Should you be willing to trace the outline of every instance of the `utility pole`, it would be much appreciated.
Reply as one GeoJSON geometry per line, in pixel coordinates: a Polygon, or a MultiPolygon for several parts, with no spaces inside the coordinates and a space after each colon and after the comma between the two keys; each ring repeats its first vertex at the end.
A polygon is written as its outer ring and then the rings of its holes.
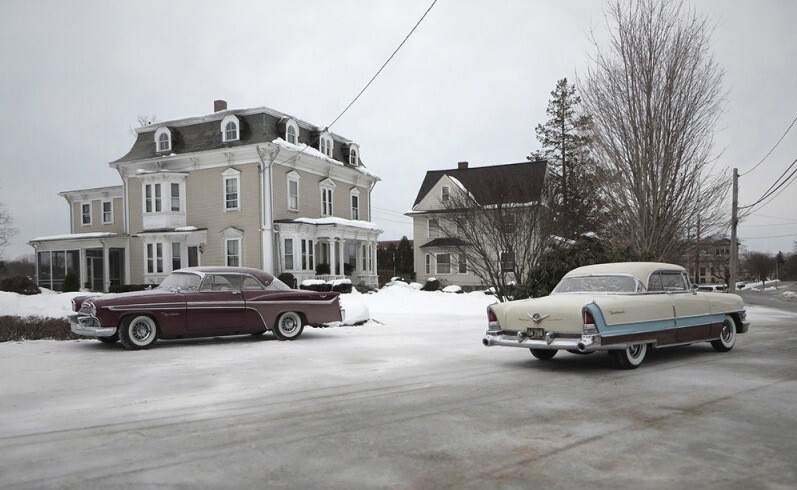
{"type": "Polygon", "coordinates": [[[729,278],[728,291],[732,293],[736,291],[736,285],[738,273],[738,249],[737,236],[738,214],[738,169],[734,167],[733,172],[732,197],[731,237],[730,259],[729,270],[729,278]]]}

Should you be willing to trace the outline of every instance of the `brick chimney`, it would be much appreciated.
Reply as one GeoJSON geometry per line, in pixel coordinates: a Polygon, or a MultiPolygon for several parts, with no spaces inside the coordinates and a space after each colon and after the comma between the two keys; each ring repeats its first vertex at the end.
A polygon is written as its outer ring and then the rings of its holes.
{"type": "Polygon", "coordinates": [[[461,170],[468,169],[468,165],[469,165],[467,161],[462,161],[458,162],[458,169],[461,170]]]}
{"type": "Polygon", "coordinates": [[[214,103],[214,112],[217,112],[227,110],[227,102],[224,100],[215,100],[214,103]]]}

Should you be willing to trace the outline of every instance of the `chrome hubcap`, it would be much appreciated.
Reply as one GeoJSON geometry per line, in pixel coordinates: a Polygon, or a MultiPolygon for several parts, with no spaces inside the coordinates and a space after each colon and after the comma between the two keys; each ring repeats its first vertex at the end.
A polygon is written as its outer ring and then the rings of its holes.
{"type": "Polygon", "coordinates": [[[637,358],[640,354],[642,349],[642,345],[633,345],[628,347],[628,355],[632,358],[637,358]]]}
{"type": "Polygon", "coordinates": [[[134,340],[138,342],[141,342],[147,339],[151,334],[152,330],[150,325],[147,322],[141,321],[134,324],[132,329],[131,334],[134,340]]]}
{"type": "Polygon", "coordinates": [[[721,335],[723,342],[728,343],[732,341],[733,337],[733,332],[731,327],[726,323],[723,327],[722,333],[721,335]]]}
{"type": "Polygon", "coordinates": [[[283,332],[287,333],[291,333],[296,327],[296,322],[294,318],[292,317],[287,317],[283,319],[282,324],[282,328],[283,332]]]}

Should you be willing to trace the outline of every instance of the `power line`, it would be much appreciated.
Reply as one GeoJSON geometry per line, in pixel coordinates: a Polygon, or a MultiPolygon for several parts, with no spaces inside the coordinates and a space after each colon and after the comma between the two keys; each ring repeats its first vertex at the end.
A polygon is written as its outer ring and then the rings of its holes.
{"type": "Polygon", "coordinates": [[[769,152],[753,167],[748,171],[741,174],[740,177],[748,174],[754,170],[766,160],[770,155],[774,151],[789,132],[797,121],[797,117],[796,116],[784,133],[769,152]]]}
{"type": "Polygon", "coordinates": [[[749,216],[758,216],[766,218],[777,219],[790,222],[791,223],[797,223],[797,220],[775,216],[765,215],[755,212],[757,213],[749,213],[749,216]]]}
{"type": "Polygon", "coordinates": [[[740,239],[748,240],[757,239],[780,238],[789,237],[797,237],[797,233],[792,234],[778,235],[773,236],[769,236],[751,237],[741,238],[740,236],[740,239]]]}
{"type": "Polygon", "coordinates": [[[437,0],[434,0],[415,25],[403,40],[365,86],[357,95],[332,122],[332,123],[328,125],[327,129],[331,128],[348,110],[359,98],[379,75],[402,47],[424,19],[437,2],[437,0]]]}
{"type": "Polygon", "coordinates": [[[751,210],[740,217],[746,217],[752,210],[752,208],[768,198],[777,191],[785,186],[791,185],[789,181],[797,172],[797,168],[790,174],[784,178],[788,172],[792,170],[797,164],[797,160],[796,158],[773,183],[755,203],[745,206],[740,206],[739,209],[744,209],[748,208],[751,210]]]}

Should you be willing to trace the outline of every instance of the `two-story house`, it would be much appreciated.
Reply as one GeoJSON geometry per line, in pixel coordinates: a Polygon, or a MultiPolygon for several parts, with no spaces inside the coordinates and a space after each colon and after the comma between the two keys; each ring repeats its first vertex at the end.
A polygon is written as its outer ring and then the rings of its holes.
{"type": "MultiPolygon", "coordinates": [[[[484,281],[473,272],[473,264],[468,263],[468,255],[462,251],[474,237],[464,236],[452,218],[457,212],[456,208],[464,205],[476,207],[486,210],[500,205],[516,208],[518,213],[528,209],[525,205],[536,206],[540,203],[546,171],[546,161],[530,161],[520,163],[477,167],[469,167],[468,162],[459,162],[457,169],[435,170],[426,173],[411,210],[406,214],[413,219],[414,257],[416,280],[422,283],[431,277],[469,289],[485,287],[484,281]]],[[[497,251],[494,259],[507,272],[512,270],[514,259],[509,252],[497,251]]],[[[491,233],[490,229],[485,229],[483,233],[491,233]]]]}
{"type": "Polygon", "coordinates": [[[93,290],[107,290],[112,284],[157,284],[173,270],[194,265],[221,265],[254,267],[275,273],[291,272],[299,281],[315,277],[320,264],[324,264],[324,278],[342,278],[347,271],[353,283],[376,285],[376,242],[381,231],[371,220],[371,193],[379,178],[364,166],[357,143],[289,115],[264,107],[236,110],[227,109],[226,101],[215,101],[213,114],[156,123],[136,129],[136,139],[128,153],[109,164],[120,174],[122,185],[60,193],[70,205],[70,234],[40,237],[29,242],[36,250],[38,284],[58,290],[68,270],[76,271],[83,286],[93,290]]]}

